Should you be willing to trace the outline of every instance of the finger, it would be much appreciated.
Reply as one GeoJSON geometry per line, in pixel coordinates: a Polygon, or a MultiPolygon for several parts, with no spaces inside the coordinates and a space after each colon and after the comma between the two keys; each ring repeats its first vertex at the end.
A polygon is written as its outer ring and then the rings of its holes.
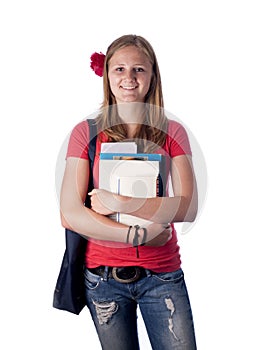
{"type": "Polygon", "coordinates": [[[98,189],[94,189],[88,193],[88,195],[92,195],[91,196],[96,194],[100,191],[98,189]]]}
{"type": "Polygon", "coordinates": [[[171,224],[169,223],[167,224],[163,224],[163,228],[166,229],[167,229],[171,228],[171,224]]]}
{"type": "Polygon", "coordinates": [[[169,233],[171,234],[172,233],[172,229],[171,224],[168,229],[169,233]]]}

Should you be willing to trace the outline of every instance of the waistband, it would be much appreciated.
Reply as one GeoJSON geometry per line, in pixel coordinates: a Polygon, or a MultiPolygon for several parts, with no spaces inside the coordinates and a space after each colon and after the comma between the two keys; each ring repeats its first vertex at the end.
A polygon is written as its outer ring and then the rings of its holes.
{"type": "Polygon", "coordinates": [[[88,268],[88,270],[92,273],[102,277],[105,280],[112,278],[118,282],[123,283],[131,283],[137,281],[142,278],[148,276],[155,274],[153,271],[146,269],[142,267],[135,266],[119,267],[99,266],[95,268],[88,268]]]}

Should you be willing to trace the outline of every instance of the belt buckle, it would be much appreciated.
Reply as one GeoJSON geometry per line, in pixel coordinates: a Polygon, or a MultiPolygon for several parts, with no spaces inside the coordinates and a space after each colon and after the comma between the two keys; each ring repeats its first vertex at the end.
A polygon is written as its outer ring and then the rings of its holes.
{"type": "Polygon", "coordinates": [[[135,266],[136,267],[132,267],[135,269],[135,275],[132,277],[128,279],[123,279],[118,276],[118,267],[113,267],[112,270],[112,276],[117,282],[124,283],[129,283],[137,281],[140,277],[141,273],[140,268],[135,266]]]}

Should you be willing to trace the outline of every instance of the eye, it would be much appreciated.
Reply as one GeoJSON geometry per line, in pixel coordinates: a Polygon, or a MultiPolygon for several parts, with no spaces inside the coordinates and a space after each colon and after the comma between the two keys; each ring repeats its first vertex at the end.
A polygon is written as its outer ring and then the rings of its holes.
{"type": "Polygon", "coordinates": [[[125,69],[122,67],[117,67],[116,70],[117,72],[121,72],[125,69]]]}
{"type": "Polygon", "coordinates": [[[138,67],[134,69],[136,70],[134,71],[139,72],[144,72],[144,69],[142,67],[138,67]]]}

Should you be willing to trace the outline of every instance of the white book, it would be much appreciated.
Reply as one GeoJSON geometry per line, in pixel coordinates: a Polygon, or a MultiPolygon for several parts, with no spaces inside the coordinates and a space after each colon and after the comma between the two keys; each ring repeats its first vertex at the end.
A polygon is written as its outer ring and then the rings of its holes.
{"type": "Polygon", "coordinates": [[[141,178],[148,177],[158,177],[159,171],[159,161],[152,161],[130,160],[116,160],[100,159],[99,166],[99,188],[107,190],[118,194],[118,179],[125,176],[141,178]]]}
{"type": "MultiPolygon", "coordinates": [[[[118,160],[100,159],[99,168],[99,188],[107,190],[114,193],[134,197],[139,197],[144,198],[155,197],[157,193],[157,180],[159,172],[159,161],[137,160],[118,160]]],[[[133,225],[137,224],[144,227],[149,221],[125,214],[119,213],[116,216],[116,220],[129,225],[133,225]]]]}
{"type": "MultiPolygon", "coordinates": [[[[140,198],[149,198],[156,197],[156,186],[157,178],[156,174],[153,176],[146,176],[142,177],[134,176],[122,176],[117,179],[117,193],[123,195],[140,198]]],[[[117,213],[116,218],[117,221],[125,224],[134,226],[136,224],[144,228],[150,222],[147,220],[130,215],[129,214],[117,213]]]]}
{"type": "Polygon", "coordinates": [[[134,142],[108,142],[106,143],[102,143],[101,146],[101,153],[137,153],[137,144],[134,142]]]}

